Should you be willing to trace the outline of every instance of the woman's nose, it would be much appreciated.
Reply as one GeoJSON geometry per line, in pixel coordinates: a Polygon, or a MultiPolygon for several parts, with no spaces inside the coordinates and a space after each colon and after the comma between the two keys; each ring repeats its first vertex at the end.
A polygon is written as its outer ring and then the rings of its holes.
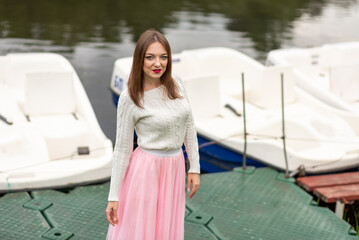
{"type": "Polygon", "coordinates": [[[160,66],[161,65],[160,62],[160,58],[156,58],[155,61],[155,66],[160,66]]]}

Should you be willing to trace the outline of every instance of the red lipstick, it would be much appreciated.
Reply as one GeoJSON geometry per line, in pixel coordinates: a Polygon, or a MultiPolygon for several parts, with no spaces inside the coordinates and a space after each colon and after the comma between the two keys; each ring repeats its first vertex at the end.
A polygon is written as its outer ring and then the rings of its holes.
{"type": "Polygon", "coordinates": [[[158,73],[162,72],[161,71],[161,69],[154,69],[153,72],[158,73]]]}

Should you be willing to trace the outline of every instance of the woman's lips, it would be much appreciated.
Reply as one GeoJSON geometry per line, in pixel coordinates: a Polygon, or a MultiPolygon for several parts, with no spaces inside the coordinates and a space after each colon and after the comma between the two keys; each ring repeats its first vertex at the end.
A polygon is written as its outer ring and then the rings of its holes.
{"type": "Polygon", "coordinates": [[[153,72],[156,73],[160,73],[161,71],[161,69],[154,69],[153,72]]]}

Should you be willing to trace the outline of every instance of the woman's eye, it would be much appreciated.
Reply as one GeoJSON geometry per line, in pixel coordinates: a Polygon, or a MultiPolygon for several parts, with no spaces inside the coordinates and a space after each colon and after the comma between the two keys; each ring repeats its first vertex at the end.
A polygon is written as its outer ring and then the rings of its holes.
{"type": "Polygon", "coordinates": [[[146,56],[145,58],[149,60],[152,60],[153,57],[151,56],[146,56]]]}
{"type": "Polygon", "coordinates": [[[165,60],[169,57],[166,56],[162,56],[161,59],[165,60]]]}

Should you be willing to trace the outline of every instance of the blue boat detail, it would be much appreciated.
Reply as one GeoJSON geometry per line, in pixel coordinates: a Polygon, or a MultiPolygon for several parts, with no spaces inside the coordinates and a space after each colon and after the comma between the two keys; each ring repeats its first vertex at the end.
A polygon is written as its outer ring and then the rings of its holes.
{"type": "Polygon", "coordinates": [[[113,102],[117,109],[118,99],[119,101],[119,95],[118,95],[113,92],[112,93],[112,98],[113,102]]]}

